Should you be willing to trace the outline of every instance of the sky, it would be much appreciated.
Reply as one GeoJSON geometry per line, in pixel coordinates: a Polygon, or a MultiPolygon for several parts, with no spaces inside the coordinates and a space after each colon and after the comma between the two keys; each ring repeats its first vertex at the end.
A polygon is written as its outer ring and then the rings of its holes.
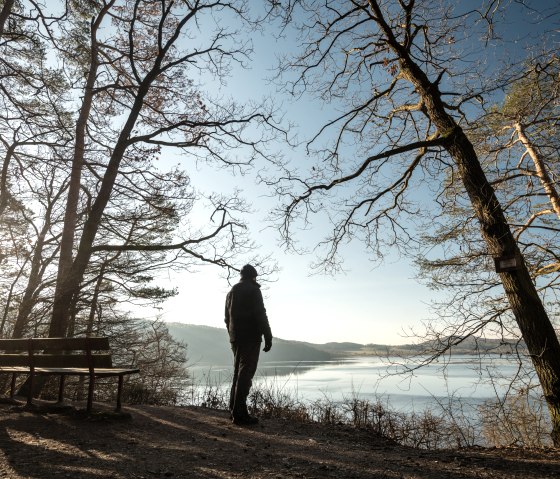
{"type": "MultiPolygon", "coordinates": [[[[410,334],[410,328],[419,326],[420,321],[428,317],[428,304],[432,295],[427,288],[418,284],[412,277],[415,270],[403,260],[374,269],[358,254],[349,256],[347,263],[348,273],[334,276],[309,275],[308,259],[279,253],[277,258],[281,268],[276,281],[262,286],[265,305],[274,337],[318,343],[350,341],[359,343],[396,344],[413,342],[404,335],[410,334]]],[[[179,294],[163,305],[162,318],[166,321],[224,327],[224,307],[225,297],[230,287],[217,268],[206,266],[195,273],[184,273],[172,277],[170,282],[178,287],[179,294]]]]}
{"type": "MultiPolygon", "coordinates": [[[[398,257],[388,251],[386,262],[376,267],[368,258],[361,243],[351,243],[345,250],[345,272],[334,276],[311,274],[310,264],[314,258],[310,255],[301,256],[284,252],[280,245],[280,236],[275,226],[265,221],[268,214],[278,203],[262,185],[255,184],[254,175],[232,177],[225,172],[218,172],[207,167],[201,167],[190,172],[194,186],[204,191],[215,190],[226,194],[238,186],[255,210],[249,221],[252,238],[261,245],[262,255],[271,254],[278,263],[281,271],[263,285],[263,295],[274,337],[318,343],[350,341],[359,343],[398,344],[413,342],[412,330],[421,332],[423,321],[433,317],[430,310],[430,301],[443,298],[415,280],[416,270],[408,259],[398,257]]],[[[203,266],[192,272],[169,272],[164,281],[178,289],[178,295],[165,303],[159,313],[165,321],[223,327],[225,296],[231,286],[217,266],[203,266]]],[[[295,47],[289,39],[280,44],[271,35],[257,33],[253,39],[255,47],[251,69],[234,71],[224,90],[229,95],[241,100],[264,95],[278,95],[274,86],[266,82],[275,63],[275,55],[295,47]]],[[[281,103],[287,119],[297,121],[299,135],[309,135],[313,130],[312,126],[322,124],[332,111],[318,102],[306,97],[295,102],[282,96],[281,103]]],[[[319,218],[312,231],[298,234],[303,242],[316,242],[327,232],[319,218]]],[[[293,162],[311,162],[302,149],[287,151],[293,162]]],[[[180,158],[172,157],[166,161],[180,162],[180,158]]]]}
{"type": "MultiPolygon", "coordinates": [[[[319,343],[334,341],[393,344],[411,341],[405,337],[405,332],[428,316],[429,290],[414,280],[415,272],[406,261],[391,258],[386,264],[376,267],[365,257],[361,243],[351,244],[345,255],[345,272],[334,276],[312,274],[310,267],[314,255],[301,256],[284,252],[280,246],[280,236],[276,228],[265,219],[278,202],[265,187],[256,184],[253,174],[243,176],[237,175],[233,181],[230,173],[216,171],[202,165],[196,171],[190,170],[193,185],[203,191],[215,189],[223,193],[240,187],[255,211],[249,220],[251,227],[251,237],[261,245],[260,251],[263,255],[272,254],[280,269],[278,274],[263,283],[262,290],[274,337],[319,343]]],[[[230,287],[219,268],[205,265],[195,272],[169,273],[168,284],[177,287],[178,295],[164,303],[161,317],[166,321],[224,327],[224,299],[230,287]]],[[[275,94],[275,87],[265,81],[275,64],[279,47],[273,36],[256,34],[254,39],[255,51],[250,69],[237,69],[228,81],[224,91],[239,100],[275,94]]],[[[287,119],[298,122],[297,133],[301,136],[308,136],[315,132],[312,125],[320,125],[327,114],[333,114],[325,106],[308,98],[295,101],[282,97],[282,105],[287,119]]],[[[284,151],[295,163],[312,161],[301,148],[284,151]]],[[[313,243],[321,237],[316,233],[306,233],[297,239],[313,243]]],[[[280,48],[289,50],[291,41],[285,40],[280,48]]],[[[326,230],[319,224],[316,229],[325,234],[326,230]]]]}
{"type": "MultiPolygon", "coordinates": [[[[309,265],[315,258],[315,254],[299,255],[284,251],[277,226],[267,220],[271,209],[278,205],[278,199],[270,196],[270,192],[264,185],[256,185],[252,174],[233,176],[227,171],[215,171],[202,164],[199,169],[191,173],[193,185],[204,191],[216,190],[222,193],[232,192],[236,188],[241,188],[245,197],[251,202],[254,211],[248,219],[251,238],[260,246],[258,252],[264,256],[270,255],[278,264],[279,271],[261,282],[263,295],[273,335],[278,338],[318,343],[351,341],[359,343],[394,344],[410,343],[410,328],[419,326],[421,321],[429,317],[429,303],[434,293],[414,279],[416,272],[407,259],[397,257],[388,252],[386,261],[380,265],[369,260],[361,243],[355,242],[345,247],[344,272],[333,276],[313,273],[309,265]]],[[[223,328],[225,296],[231,287],[220,268],[208,264],[190,272],[168,272],[167,285],[177,287],[179,295],[164,302],[160,314],[164,321],[206,325],[223,328]]],[[[296,234],[302,244],[312,244],[321,239],[321,234],[327,233],[327,226],[318,219],[313,230],[296,234]]],[[[243,261],[236,265],[241,269],[243,261]]],[[[232,284],[239,279],[234,276],[232,284]]]]}

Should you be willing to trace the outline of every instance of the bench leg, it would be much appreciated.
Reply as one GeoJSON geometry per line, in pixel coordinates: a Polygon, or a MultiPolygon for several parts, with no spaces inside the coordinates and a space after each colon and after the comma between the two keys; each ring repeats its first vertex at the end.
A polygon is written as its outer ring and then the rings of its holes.
{"type": "Polygon", "coordinates": [[[13,399],[15,395],[16,375],[17,377],[16,373],[12,373],[12,376],[10,390],[10,399],[13,399]]]}
{"type": "Polygon", "coordinates": [[[67,377],[63,374],[61,374],[60,377],[59,385],[58,402],[61,403],[63,402],[63,397],[65,382],[65,377],[67,377]]]}
{"type": "Polygon", "coordinates": [[[92,408],[93,396],[95,381],[95,375],[90,375],[88,392],[87,407],[87,413],[91,412],[92,408]]]}
{"type": "Polygon", "coordinates": [[[27,404],[28,406],[32,406],[32,402],[34,389],[34,371],[31,371],[29,378],[29,387],[27,400],[27,404]]]}
{"type": "Polygon", "coordinates": [[[123,386],[123,375],[120,375],[118,379],[118,387],[117,398],[116,411],[119,412],[121,411],[121,397],[123,386]]]}

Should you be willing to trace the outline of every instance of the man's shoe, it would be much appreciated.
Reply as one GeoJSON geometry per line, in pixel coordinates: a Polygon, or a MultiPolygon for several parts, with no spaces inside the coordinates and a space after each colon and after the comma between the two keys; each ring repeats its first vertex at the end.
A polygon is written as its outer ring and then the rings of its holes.
{"type": "Polygon", "coordinates": [[[235,417],[232,419],[232,423],[236,425],[254,425],[258,423],[259,421],[257,417],[252,416],[248,415],[248,416],[239,417],[235,417]]]}

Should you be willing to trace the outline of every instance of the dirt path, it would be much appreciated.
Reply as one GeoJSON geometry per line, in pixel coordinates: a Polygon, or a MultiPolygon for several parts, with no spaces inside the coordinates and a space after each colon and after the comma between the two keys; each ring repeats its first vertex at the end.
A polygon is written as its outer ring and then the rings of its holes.
{"type": "Polygon", "coordinates": [[[94,420],[68,415],[16,412],[4,404],[0,408],[0,478],[38,478],[45,479],[68,478],[92,479],[121,478],[298,478],[416,478],[420,479],[461,478],[560,478],[560,450],[474,449],[455,451],[422,451],[401,447],[365,431],[360,431],[347,427],[331,427],[314,424],[301,424],[269,419],[252,428],[242,428],[231,425],[227,413],[201,408],[189,408],[139,406],[126,408],[133,417],[127,420],[103,417],[94,420]]]}

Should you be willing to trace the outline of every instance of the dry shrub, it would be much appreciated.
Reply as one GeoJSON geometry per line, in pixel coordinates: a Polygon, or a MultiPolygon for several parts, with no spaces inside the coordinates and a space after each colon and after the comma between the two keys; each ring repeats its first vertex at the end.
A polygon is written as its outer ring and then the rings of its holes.
{"type": "Polygon", "coordinates": [[[476,443],[476,436],[475,429],[466,413],[460,400],[451,398],[448,405],[438,404],[436,412],[432,410],[426,410],[419,412],[406,412],[396,411],[391,408],[387,400],[378,397],[373,401],[366,400],[353,393],[341,403],[341,408],[344,413],[344,422],[359,428],[367,428],[380,435],[395,441],[401,444],[417,448],[430,449],[471,446],[476,443]]]}
{"type": "Polygon", "coordinates": [[[182,396],[180,403],[183,405],[192,405],[221,410],[227,410],[229,407],[229,383],[224,383],[218,379],[212,379],[210,375],[206,376],[204,384],[199,384],[191,383],[182,396]]]}
{"type": "MultiPolygon", "coordinates": [[[[372,401],[363,399],[356,393],[337,402],[326,395],[314,401],[304,401],[299,398],[297,391],[286,387],[287,381],[282,382],[278,377],[260,379],[252,389],[248,401],[250,411],[262,417],[277,418],[303,422],[314,422],[330,425],[344,424],[368,430],[403,445],[423,449],[459,448],[477,445],[490,446],[516,445],[523,446],[546,446],[550,444],[549,436],[550,426],[541,398],[536,397],[526,390],[502,402],[489,401],[476,408],[456,397],[450,397],[444,402],[436,402],[434,409],[417,412],[404,412],[391,409],[387,399],[377,398],[372,401]]],[[[228,409],[230,384],[217,381],[213,384],[208,381],[204,385],[193,388],[183,403],[220,409],[228,409]]]]}
{"type": "Polygon", "coordinates": [[[347,422],[344,412],[340,404],[325,396],[324,397],[316,400],[308,404],[307,406],[311,420],[324,424],[338,424],[347,422]]]}
{"type": "Polygon", "coordinates": [[[523,388],[516,391],[515,394],[509,395],[503,400],[486,401],[479,409],[482,426],[482,434],[487,444],[495,447],[506,446],[541,447],[547,447],[551,445],[550,435],[551,425],[542,397],[532,388],[523,388]]]}
{"type": "Polygon", "coordinates": [[[297,391],[290,389],[286,389],[285,382],[282,384],[278,377],[269,378],[265,377],[255,385],[252,389],[248,399],[248,407],[251,412],[269,418],[283,418],[296,421],[303,422],[310,420],[309,413],[306,406],[298,399],[297,391]]]}

